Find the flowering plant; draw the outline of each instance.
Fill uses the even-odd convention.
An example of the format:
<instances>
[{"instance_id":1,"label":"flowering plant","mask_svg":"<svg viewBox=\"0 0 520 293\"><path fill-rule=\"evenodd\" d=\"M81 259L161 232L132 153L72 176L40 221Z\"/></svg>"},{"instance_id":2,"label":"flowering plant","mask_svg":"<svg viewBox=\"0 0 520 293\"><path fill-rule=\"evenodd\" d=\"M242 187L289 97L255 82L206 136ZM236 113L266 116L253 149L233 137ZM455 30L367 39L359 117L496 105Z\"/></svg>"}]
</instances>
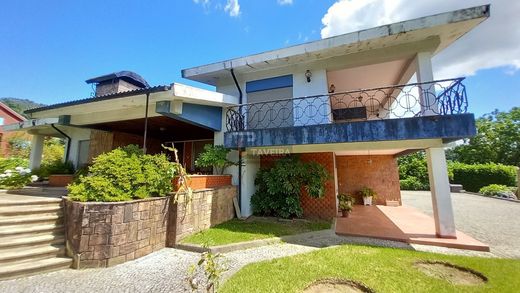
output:
<instances>
[{"instance_id":1,"label":"flowering plant","mask_svg":"<svg viewBox=\"0 0 520 293\"><path fill-rule=\"evenodd\" d=\"M5 173L0 174L0 189L18 189L23 187L31 182L37 181L38 177L35 175L31 175L31 170L27 168L21 167L17 167L13 170L8 169L3 172Z\"/></svg>"}]
</instances>

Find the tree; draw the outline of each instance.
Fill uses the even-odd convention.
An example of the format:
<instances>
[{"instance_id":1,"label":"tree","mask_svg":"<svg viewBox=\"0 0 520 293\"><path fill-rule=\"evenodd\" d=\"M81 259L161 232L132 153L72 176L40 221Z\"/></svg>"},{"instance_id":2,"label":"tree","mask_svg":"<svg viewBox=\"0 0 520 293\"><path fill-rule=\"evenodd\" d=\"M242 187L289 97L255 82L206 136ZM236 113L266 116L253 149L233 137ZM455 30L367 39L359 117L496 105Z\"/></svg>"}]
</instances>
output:
<instances>
[{"instance_id":1,"label":"tree","mask_svg":"<svg viewBox=\"0 0 520 293\"><path fill-rule=\"evenodd\" d=\"M195 162L195 166L204 168L209 167L214 167L218 174L223 174L224 170L229 166L238 165L238 164L234 162L227 159L227 156L230 150L221 145L216 145L206 144L204 147L204 151L201 153L199 155Z\"/></svg>"},{"instance_id":2,"label":"tree","mask_svg":"<svg viewBox=\"0 0 520 293\"><path fill-rule=\"evenodd\" d=\"M452 160L470 164L481 163L497 163L520 166L520 107L514 107L508 112L501 112L496 110L489 114L486 114L476 120L477 134L475 137L465 140L463 144L449 150L447 156Z\"/></svg>"}]
</instances>

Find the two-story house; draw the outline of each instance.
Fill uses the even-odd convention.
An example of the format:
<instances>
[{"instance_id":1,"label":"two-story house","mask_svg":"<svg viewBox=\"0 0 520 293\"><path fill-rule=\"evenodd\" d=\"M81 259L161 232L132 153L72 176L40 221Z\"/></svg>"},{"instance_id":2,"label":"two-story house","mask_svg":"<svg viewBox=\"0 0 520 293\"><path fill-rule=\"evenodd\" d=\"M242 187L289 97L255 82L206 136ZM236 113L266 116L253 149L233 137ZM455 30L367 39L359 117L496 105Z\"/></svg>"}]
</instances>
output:
<instances>
[{"instance_id":1,"label":"two-story house","mask_svg":"<svg viewBox=\"0 0 520 293\"><path fill-rule=\"evenodd\" d=\"M53 135L68 138L66 157L77 165L87 164L97 154L128 143L138 143L150 152L159 152L161 143L173 142L180 152L186 165L191 169L194 155L206 142L233 148L232 157L244 164L227 169L239 189L239 199L242 215L251 215L250 199L255 190L254 179L259 168L272 162L279 154L298 153L303 160L311 160L323 164L333 176L323 199L301 198L305 216L332 218L337 215L336 193L350 193L364 186L371 186L379 195L377 204L385 204L387 200L401 201L396 157L419 150L426 150L437 236L456 237L444 148L444 144L476 134L474 116L468 112L468 99L462 77L436 81L432 68L432 58L489 17L490 7L486 5L439 14L382 26L267 52L182 70L183 78L215 86L215 92L178 84L151 87L135 73L121 72L88 80L96 85L98 90L95 97L28 110L33 120L11 126L10 130L24 130L34 135L30 166L37 167L40 161L43 135Z\"/></svg>"}]
</instances>

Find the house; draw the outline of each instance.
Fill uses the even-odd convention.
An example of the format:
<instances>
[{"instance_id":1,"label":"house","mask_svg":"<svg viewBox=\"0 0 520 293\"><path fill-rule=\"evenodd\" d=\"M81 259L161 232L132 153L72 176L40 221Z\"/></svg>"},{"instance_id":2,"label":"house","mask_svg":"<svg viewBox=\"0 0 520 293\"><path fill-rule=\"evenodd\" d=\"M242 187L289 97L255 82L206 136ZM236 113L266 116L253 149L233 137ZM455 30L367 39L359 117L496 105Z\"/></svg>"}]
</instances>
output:
<instances>
[{"instance_id":1,"label":"house","mask_svg":"<svg viewBox=\"0 0 520 293\"><path fill-rule=\"evenodd\" d=\"M0 102L0 154L3 158L9 156L10 152L10 147L9 142L10 138L16 136L12 133L8 133L3 129L3 125L18 123L26 120L27 119L3 103Z\"/></svg>"},{"instance_id":2,"label":"house","mask_svg":"<svg viewBox=\"0 0 520 293\"><path fill-rule=\"evenodd\" d=\"M303 160L315 161L325 166L334 178L327 186L325 198L317 200L302 196L303 211L306 216L331 218L337 215L336 193L352 192L365 185L370 186L379 193L378 204L385 204L387 200L401 201L396 157L419 150L426 150L437 236L456 238L444 149L446 143L476 135L474 115L467 112L468 99L462 77L435 81L431 62L432 58L489 17L491 6L485 5L420 18L341 35L308 43L182 70L184 78L216 87L216 92L175 83L164 86L150 86L137 74L125 71L98 77L86 81L96 85L96 97L52 105L27 111L32 120L9 126L12 131L26 131L33 135L31 159L31 168L40 164L43 137L47 135L67 138L66 158L78 166L86 164L99 154L119 146L135 143L152 153L162 151L161 144L173 143L178 149L183 163L193 170L193 159L204 144L213 143L233 149L232 157L243 162L241 166L229 168L234 184L239 185L239 198L242 214L251 215L250 199L255 190L254 179L257 171L277 158L278 154L299 153Z\"/></svg>"}]
</instances>

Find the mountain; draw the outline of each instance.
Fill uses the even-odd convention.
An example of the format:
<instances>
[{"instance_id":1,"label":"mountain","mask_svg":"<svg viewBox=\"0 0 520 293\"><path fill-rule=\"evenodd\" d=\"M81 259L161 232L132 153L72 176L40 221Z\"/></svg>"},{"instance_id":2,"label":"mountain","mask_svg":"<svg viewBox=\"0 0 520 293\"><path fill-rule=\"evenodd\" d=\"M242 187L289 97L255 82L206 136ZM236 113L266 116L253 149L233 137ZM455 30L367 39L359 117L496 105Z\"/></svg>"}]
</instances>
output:
<instances>
[{"instance_id":1,"label":"mountain","mask_svg":"<svg viewBox=\"0 0 520 293\"><path fill-rule=\"evenodd\" d=\"M26 110L39 107L45 106L44 104L38 103L28 99L15 98L11 97L2 97L4 98L0 98L0 102L4 103L5 104L18 113L25 117L27 117L27 115L23 113Z\"/></svg>"}]
</instances>

